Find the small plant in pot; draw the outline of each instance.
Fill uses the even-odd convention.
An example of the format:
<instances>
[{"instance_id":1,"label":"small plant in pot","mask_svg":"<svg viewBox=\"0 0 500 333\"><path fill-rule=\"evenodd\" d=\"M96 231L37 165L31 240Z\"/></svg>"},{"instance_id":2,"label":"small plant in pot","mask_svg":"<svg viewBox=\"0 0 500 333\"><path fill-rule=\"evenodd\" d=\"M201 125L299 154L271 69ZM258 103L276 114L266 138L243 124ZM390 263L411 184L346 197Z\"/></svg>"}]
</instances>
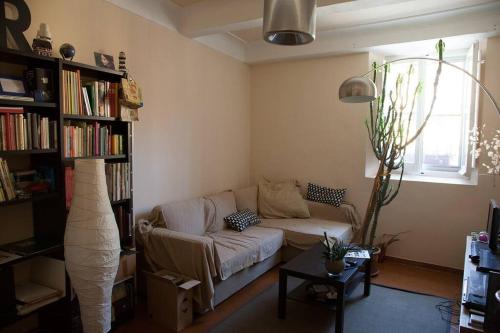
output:
<instances>
[{"instance_id":1,"label":"small plant in pot","mask_svg":"<svg viewBox=\"0 0 500 333\"><path fill-rule=\"evenodd\" d=\"M328 237L325 231L324 236L325 240L322 242L326 249L323 253L325 260L325 266L328 273L332 275L338 276L343 272L345 267L345 263L344 259L346 255L350 249L349 245L344 243L341 241L336 241L328 238Z\"/></svg>"}]
</instances>

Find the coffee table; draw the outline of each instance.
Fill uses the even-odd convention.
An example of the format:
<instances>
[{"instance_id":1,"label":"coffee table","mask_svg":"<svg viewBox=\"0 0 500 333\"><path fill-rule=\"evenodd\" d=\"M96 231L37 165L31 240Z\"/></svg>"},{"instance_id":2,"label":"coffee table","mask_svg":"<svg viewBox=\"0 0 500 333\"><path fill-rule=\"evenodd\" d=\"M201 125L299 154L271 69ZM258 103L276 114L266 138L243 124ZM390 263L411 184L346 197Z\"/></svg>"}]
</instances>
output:
<instances>
[{"instance_id":1,"label":"coffee table","mask_svg":"<svg viewBox=\"0 0 500 333\"><path fill-rule=\"evenodd\" d=\"M295 277L318 284L324 284L333 286L337 292L337 298L335 302L335 332L339 333L343 332L345 298L347 290L352 290L362 281L364 281L364 296L369 296L371 281L371 270L370 259L358 259L350 258L350 260L356 262L356 267L347 269L338 277L330 277L325 269L324 260L322 256L324 249L323 244L319 243L318 244L300 254L287 263L280 267L279 276L279 294L278 317L282 319L286 318L287 286L287 281L289 276ZM360 272L361 266L364 266L364 272Z\"/></svg>"}]
</instances>

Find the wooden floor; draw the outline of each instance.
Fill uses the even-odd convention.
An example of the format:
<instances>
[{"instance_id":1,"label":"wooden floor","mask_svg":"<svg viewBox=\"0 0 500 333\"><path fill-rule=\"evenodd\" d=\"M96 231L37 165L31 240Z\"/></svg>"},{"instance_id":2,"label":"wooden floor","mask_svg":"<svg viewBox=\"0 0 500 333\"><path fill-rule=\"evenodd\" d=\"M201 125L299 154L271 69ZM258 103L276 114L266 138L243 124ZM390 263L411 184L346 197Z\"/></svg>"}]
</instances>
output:
<instances>
[{"instance_id":1,"label":"wooden floor","mask_svg":"<svg viewBox=\"0 0 500 333\"><path fill-rule=\"evenodd\" d=\"M445 298L458 300L460 296L462 284L462 273L418 266L413 264L405 263L390 259L386 259L384 263L380 265L380 274L372 280L373 283L397 288L412 291L440 296ZM271 286L278 282L278 269L275 268L258 279L224 302L213 311L206 314L195 319L194 324L182 332L186 333L198 333L205 332L216 325L234 312L240 307ZM147 333L167 333L167 330L151 322L147 317L144 304L139 304L136 317L115 331L118 333L149 332ZM458 329L453 324L451 332L458 332Z\"/></svg>"}]
</instances>

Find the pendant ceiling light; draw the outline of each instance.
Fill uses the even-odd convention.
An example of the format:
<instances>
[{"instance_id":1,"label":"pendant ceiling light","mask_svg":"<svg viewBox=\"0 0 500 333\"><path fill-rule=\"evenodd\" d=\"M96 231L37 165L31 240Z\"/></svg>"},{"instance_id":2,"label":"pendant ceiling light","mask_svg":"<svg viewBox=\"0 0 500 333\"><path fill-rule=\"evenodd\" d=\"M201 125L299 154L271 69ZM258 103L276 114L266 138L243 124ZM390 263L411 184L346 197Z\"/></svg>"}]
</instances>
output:
<instances>
[{"instance_id":1,"label":"pendant ceiling light","mask_svg":"<svg viewBox=\"0 0 500 333\"><path fill-rule=\"evenodd\" d=\"M311 42L315 40L316 20L316 0L265 0L264 5L263 39L271 44L288 45L303 45Z\"/></svg>"}]
</instances>

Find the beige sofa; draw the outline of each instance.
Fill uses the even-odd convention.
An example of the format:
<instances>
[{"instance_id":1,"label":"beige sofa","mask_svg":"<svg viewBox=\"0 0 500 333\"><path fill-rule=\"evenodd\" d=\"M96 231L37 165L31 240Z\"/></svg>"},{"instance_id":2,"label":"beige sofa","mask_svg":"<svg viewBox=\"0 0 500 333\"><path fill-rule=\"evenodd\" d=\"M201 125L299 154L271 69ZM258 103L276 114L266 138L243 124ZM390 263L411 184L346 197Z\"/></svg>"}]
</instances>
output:
<instances>
[{"instance_id":1,"label":"beige sofa","mask_svg":"<svg viewBox=\"0 0 500 333\"><path fill-rule=\"evenodd\" d=\"M329 236L340 240L349 241L359 225L359 218L353 205L343 204L339 209L329 205L306 201L312 218L305 219L263 219L259 225L250 227L241 232L230 230L225 226L224 217L244 208L258 211L257 202L257 186L243 189L223 192L208 196L156 206L148 219L139 221L137 229L137 241L151 270L167 269L202 281L194 296L196 309L200 311L212 308L273 267L320 241L325 230Z\"/></svg>"}]
</instances>

